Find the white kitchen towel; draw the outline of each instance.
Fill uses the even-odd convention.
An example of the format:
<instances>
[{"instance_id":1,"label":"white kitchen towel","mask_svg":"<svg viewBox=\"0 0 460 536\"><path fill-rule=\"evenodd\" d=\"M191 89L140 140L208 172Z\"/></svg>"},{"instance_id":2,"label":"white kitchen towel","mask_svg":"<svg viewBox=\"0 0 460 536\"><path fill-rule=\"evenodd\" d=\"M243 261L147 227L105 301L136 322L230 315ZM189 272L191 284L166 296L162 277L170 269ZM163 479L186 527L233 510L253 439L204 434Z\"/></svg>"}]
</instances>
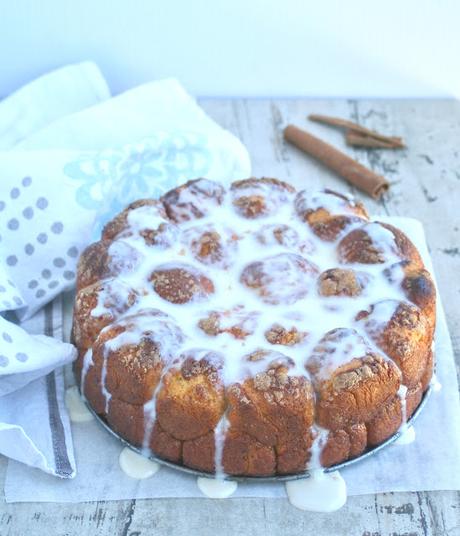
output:
<instances>
[{"instance_id":1,"label":"white kitchen towel","mask_svg":"<svg viewBox=\"0 0 460 536\"><path fill-rule=\"evenodd\" d=\"M42 313L35 315L25 322L19 325L0 316L0 336L2 340L0 359L0 365L2 372L0 376L0 397L9 394L59 366L63 366L76 358L76 350L71 344L65 343L55 334L51 337L49 331L55 331L47 328L46 310ZM5 399L1 398L1 406L5 406Z\"/></svg>"},{"instance_id":2,"label":"white kitchen towel","mask_svg":"<svg viewBox=\"0 0 460 536\"><path fill-rule=\"evenodd\" d=\"M217 137L229 152L228 157L236 162L237 169L244 170L246 175L249 170L250 164L247 150L237 138L206 115L196 102L174 78L147 83L125 92L104 102L57 120L21 142L17 147L28 149L65 149L100 150L117 147L153 136L162 131L172 136L187 130L198 133L210 138Z\"/></svg>"},{"instance_id":3,"label":"white kitchen towel","mask_svg":"<svg viewBox=\"0 0 460 536\"><path fill-rule=\"evenodd\" d=\"M74 357L75 348L69 344L58 343L62 340L62 298L59 296L30 319L23 323L24 333L34 345L28 354L23 353L23 360L35 354L50 358L50 365L43 364L42 368L25 373L2 376L0 383L3 392L0 397L0 445L2 453L9 457L40 469L52 475L67 478L75 477L75 461L73 451L70 423L64 403L64 388L63 367L55 370L57 358L67 362ZM21 349L27 351L26 341L21 341ZM69 350L66 355L60 344ZM40 345L46 345L49 349L44 350ZM10 345L15 346L14 339Z\"/></svg>"},{"instance_id":4,"label":"white kitchen towel","mask_svg":"<svg viewBox=\"0 0 460 536\"><path fill-rule=\"evenodd\" d=\"M63 67L42 76L21 88L7 98L0 102L0 150L8 150L35 132L40 130L59 118L79 111L110 98L110 93L106 82L96 65L90 61Z\"/></svg>"},{"instance_id":5,"label":"white kitchen towel","mask_svg":"<svg viewBox=\"0 0 460 536\"><path fill-rule=\"evenodd\" d=\"M432 393L414 425L417 437L413 443L406 445L389 445L373 456L341 470L350 495L357 495L396 491L449 490L460 490L460 410L455 363L444 313L438 296L436 337L435 338L436 376L442 387L440 391ZM79 469L77 477L71 481L61 481L12 461L8 465L5 488L7 502L41 501L46 502L72 502L142 498L179 497L201 497L195 477L164 467L150 479L136 480L125 475L119 467L118 458L123 447L119 441L108 433L98 422L73 424L75 451ZM421 222L407 218L388 218L378 217L379 221L386 221L402 229L418 247L428 269L433 272ZM285 497L284 485L278 483L241 483L234 497Z\"/></svg>"},{"instance_id":6,"label":"white kitchen towel","mask_svg":"<svg viewBox=\"0 0 460 536\"><path fill-rule=\"evenodd\" d=\"M165 80L144 85L117 97L59 119L35 133L35 126L41 122L34 117L30 135L8 151L0 151L0 312L14 311L21 320L29 318L58 294L74 286L78 256L104 223L131 201L144 197L157 197L175 185L200 176L225 181L244 178L250 175L249 157L246 150L236 138L213 122L175 80ZM29 386L25 384L74 357L76 353L64 343L46 344L44 338L32 339L25 330L12 325L10 317L0 320L0 393L11 393L1 401L4 406L17 399L13 391L20 388L25 397ZM0 426L0 452L34 465L38 464L36 458L27 459L19 444L13 452L10 447L10 435L3 433ZM28 421L25 415L18 416L18 404L7 415L17 415L30 439L41 423L34 413ZM82 68L82 78L98 72L96 67L90 69L85 64ZM41 98L43 91L38 91L44 113L54 102L44 103ZM55 79L58 86L62 87L62 73L58 72ZM50 450L44 457L49 461L55 454ZM46 78L48 87L52 86L53 75ZM42 408L43 418L47 419L47 405ZM100 75L96 75L95 86L100 87ZM4 111L8 105L8 99L2 103ZM101 90L93 94L100 100ZM18 106L13 95L13 107ZM27 93L32 100L33 90Z\"/></svg>"}]
</instances>

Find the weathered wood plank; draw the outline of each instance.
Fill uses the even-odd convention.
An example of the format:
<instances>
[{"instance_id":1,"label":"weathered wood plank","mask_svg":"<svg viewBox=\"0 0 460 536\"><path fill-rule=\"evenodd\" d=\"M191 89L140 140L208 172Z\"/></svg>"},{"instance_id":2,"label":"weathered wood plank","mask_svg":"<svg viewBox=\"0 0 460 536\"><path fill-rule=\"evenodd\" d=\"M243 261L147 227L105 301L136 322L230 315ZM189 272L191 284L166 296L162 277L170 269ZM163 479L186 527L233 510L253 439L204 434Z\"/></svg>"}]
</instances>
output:
<instances>
[{"instance_id":1,"label":"weathered wood plank","mask_svg":"<svg viewBox=\"0 0 460 536\"><path fill-rule=\"evenodd\" d=\"M427 101L419 100L283 100L215 100L207 99L200 102L211 116L242 139L251 154L254 175L271 175L288 180L300 188L317 188L326 186L351 192L364 201L374 214L408 215L421 219L424 223L457 357L460 363L460 311L457 305L460 295L460 212L460 149L456 146L460 138L460 104L452 100ZM460 535L460 492L422 492L386 494L350 498L343 509L333 514L315 514L297 511L284 500L266 499L231 499L220 501L201 499L167 499L71 504L0 504L0 536L30 534L118 534L136 536L151 534L199 534L203 536L218 534L247 535L349 534L363 536L399 536ZM383 201L375 202L282 141L282 129L290 121L329 141L389 178L392 184L390 192ZM402 151L376 151L346 147L341 132L321 125L307 122L306 115L314 112L358 120L366 126L405 138L409 147ZM0 458L0 482L3 482L6 463ZM72 306L68 298L67 310Z\"/></svg>"},{"instance_id":2,"label":"weathered wood plank","mask_svg":"<svg viewBox=\"0 0 460 536\"><path fill-rule=\"evenodd\" d=\"M0 535L21 536L28 534L64 534L69 536L87 534L139 536L153 534L174 534L175 536L229 534L233 536L256 534L292 536L300 534L347 534L361 536L419 535L454 536L460 533L459 506L455 491L442 494L441 499L426 499L423 494L398 493L380 495L380 500L367 496L350 498L346 506L338 512L330 514L319 514L304 512L294 509L285 501L277 499L229 499L222 501L212 501L201 499L164 499L58 505L54 504L28 504L6 505L6 511L0 514Z\"/></svg>"}]
</instances>

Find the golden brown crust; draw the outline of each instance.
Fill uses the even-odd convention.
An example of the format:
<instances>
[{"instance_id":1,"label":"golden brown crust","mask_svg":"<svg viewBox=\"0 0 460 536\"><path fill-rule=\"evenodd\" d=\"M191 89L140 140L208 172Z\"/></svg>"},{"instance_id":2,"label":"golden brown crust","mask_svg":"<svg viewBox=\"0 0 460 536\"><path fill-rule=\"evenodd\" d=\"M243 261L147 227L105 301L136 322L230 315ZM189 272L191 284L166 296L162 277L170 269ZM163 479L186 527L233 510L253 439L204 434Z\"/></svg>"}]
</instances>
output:
<instances>
[{"instance_id":1,"label":"golden brown crust","mask_svg":"<svg viewBox=\"0 0 460 536\"><path fill-rule=\"evenodd\" d=\"M355 272L354 270L348 269L333 268L325 271L321 274L318 280L318 290L320 295L325 296L347 296L352 297L360 295L365 287L369 279L368 275L361 272Z\"/></svg>"},{"instance_id":2,"label":"golden brown crust","mask_svg":"<svg viewBox=\"0 0 460 536\"><path fill-rule=\"evenodd\" d=\"M105 353L107 357L106 388L112 394L111 398L122 400L130 404L139 405L146 403L160 380L162 370L164 366L157 344L147 338L141 339L139 343L134 345L125 345L119 350L111 351L106 348L105 342L119 333L121 329L115 330L111 329L104 334L105 336L99 337L93 348L93 358L94 366L102 369Z\"/></svg>"},{"instance_id":3,"label":"golden brown crust","mask_svg":"<svg viewBox=\"0 0 460 536\"><path fill-rule=\"evenodd\" d=\"M225 333L229 334L236 339L244 339L253 333L257 319L258 313L248 313L236 310L228 311L212 311L205 317L198 320L198 327L205 333L210 336L216 336Z\"/></svg>"},{"instance_id":4,"label":"golden brown crust","mask_svg":"<svg viewBox=\"0 0 460 536\"><path fill-rule=\"evenodd\" d=\"M77 291L101 280L109 276L108 261L108 249L111 243L108 241L100 241L91 244L83 251L79 259L77 269L77 281L76 283Z\"/></svg>"},{"instance_id":5,"label":"golden brown crust","mask_svg":"<svg viewBox=\"0 0 460 536\"><path fill-rule=\"evenodd\" d=\"M250 178L232 182L231 190L240 190L249 189L254 187L265 186L272 188L276 190L283 190L291 193L295 193L295 188L291 185L281 180L274 178L266 177L258 178L252 177Z\"/></svg>"},{"instance_id":6,"label":"golden brown crust","mask_svg":"<svg viewBox=\"0 0 460 536\"><path fill-rule=\"evenodd\" d=\"M434 353L431 348L427 355L426 365L423 373L421 379L421 383L423 392L425 392L429 386L433 376L434 368Z\"/></svg>"},{"instance_id":7,"label":"golden brown crust","mask_svg":"<svg viewBox=\"0 0 460 536\"><path fill-rule=\"evenodd\" d=\"M259 450L259 444L270 448L276 457L276 473L291 473L302 470L308 460L311 443L311 429L314 419L314 399L312 385L306 377L289 375L289 361L280 354L261 372L241 383L234 384L227 389L228 408L227 413L230 437L244 438L243 443ZM232 469L232 465L228 469L224 462L224 470ZM249 356L253 359L258 359L258 356ZM267 470L263 474L270 474ZM257 470L257 474L262 474Z\"/></svg>"},{"instance_id":8,"label":"golden brown crust","mask_svg":"<svg viewBox=\"0 0 460 536\"><path fill-rule=\"evenodd\" d=\"M391 362L383 360L377 356L368 356L363 362L362 366L341 374L330 383L322 384L318 388L320 398L317 404L317 420L320 425L332 430L339 429L360 422L364 422L370 419L381 405L399 389L400 379L397 369Z\"/></svg>"},{"instance_id":9,"label":"golden brown crust","mask_svg":"<svg viewBox=\"0 0 460 536\"><path fill-rule=\"evenodd\" d=\"M317 397L316 406L316 419L320 426L332 430L339 430L360 422L366 422L376 413L382 404L395 395L399 388L401 378L399 370L393 362L373 352L365 346L364 341L353 330L345 329L336 329L327 333L316 347L306 363L306 367L311 374ZM335 362L335 355L343 348L349 348L348 352Z\"/></svg>"},{"instance_id":10,"label":"golden brown crust","mask_svg":"<svg viewBox=\"0 0 460 536\"><path fill-rule=\"evenodd\" d=\"M144 207L148 207L148 213L152 220L152 225L151 230L156 229L158 225L157 220L162 219L167 220L167 215L162 203L157 200L151 199L140 199L130 204L119 214L105 225L102 232L102 239L105 240L111 241L121 237L130 236L133 232L131 227L128 222L128 218L130 214L137 209Z\"/></svg>"},{"instance_id":11,"label":"golden brown crust","mask_svg":"<svg viewBox=\"0 0 460 536\"><path fill-rule=\"evenodd\" d=\"M80 354L77 360L74 364L74 369L77 382L80 387L82 393L89 402L96 413L102 416L106 416L106 400L102 390L101 378L102 374L102 362L100 361L95 362L88 370L84 379L84 383L82 383L82 374L84 354Z\"/></svg>"},{"instance_id":12,"label":"golden brown crust","mask_svg":"<svg viewBox=\"0 0 460 536\"><path fill-rule=\"evenodd\" d=\"M187 465L186 461L182 459L185 448L186 442L182 442L161 429L161 427L157 420L154 424L148 447L159 457L176 463L181 463L182 461Z\"/></svg>"},{"instance_id":13,"label":"golden brown crust","mask_svg":"<svg viewBox=\"0 0 460 536\"><path fill-rule=\"evenodd\" d=\"M399 396L395 396L385 404L373 418L366 423L368 442L368 446L373 446L378 445L396 433L403 423L403 404ZM420 383L413 388L408 390L406 397L405 407L405 416L407 420L413 413L421 401L423 391Z\"/></svg>"},{"instance_id":14,"label":"golden brown crust","mask_svg":"<svg viewBox=\"0 0 460 536\"><path fill-rule=\"evenodd\" d=\"M110 410L106 416L106 420L110 427L123 438L131 442L134 446L143 447L144 425L144 410L143 405L137 405L129 403L119 399L114 398L110 404Z\"/></svg>"},{"instance_id":15,"label":"golden brown crust","mask_svg":"<svg viewBox=\"0 0 460 536\"><path fill-rule=\"evenodd\" d=\"M429 334L429 338L432 339L434 332L436 320L436 291L434 283L430 274L425 268L420 268L416 263L415 265L409 260L404 260L387 268L384 272L391 284L400 284L406 298L420 309L430 328Z\"/></svg>"},{"instance_id":16,"label":"golden brown crust","mask_svg":"<svg viewBox=\"0 0 460 536\"><path fill-rule=\"evenodd\" d=\"M138 296L136 292L116 279L111 279L100 282L97 282L83 288L76 294L74 309L74 319L72 329L72 342L80 349L89 349L94 342L102 329L115 321L119 316L125 312L136 303ZM99 304L101 307L101 311L98 315L94 312Z\"/></svg>"},{"instance_id":17,"label":"golden brown crust","mask_svg":"<svg viewBox=\"0 0 460 536\"><path fill-rule=\"evenodd\" d=\"M344 215L323 217L322 216L317 218L320 221L314 221L310 225L314 233L322 239L326 241L334 241L348 228L353 225L365 221L357 216L348 216Z\"/></svg>"},{"instance_id":18,"label":"golden brown crust","mask_svg":"<svg viewBox=\"0 0 460 536\"><path fill-rule=\"evenodd\" d=\"M246 266L241 273L240 280L245 286L255 291L264 302L271 304L292 304L304 297L308 294L312 285L313 278L318 272L317 267L302 256L290 253L283 253L254 262Z\"/></svg>"},{"instance_id":19,"label":"golden brown crust","mask_svg":"<svg viewBox=\"0 0 460 536\"><path fill-rule=\"evenodd\" d=\"M84 387L84 393L90 401L94 393L90 389L95 387L100 393L103 372L105 376L105 387L110 394L110 400L119 399L129 404L138 405L145 404L151 397L160 380L164 366L171 358L168 352L161 350L166 344L174 350L184 338L181 331L166 315L154 310L147 310L132 316L127 315L102 330L93 345L92 350L92 365L87 374ZM144 317L146 326L144 329L139 329L137 323L140 316ZM108 400L104 397L105 402L103 411L99 403L96 412L106 414L105 406ZM131 342L133 330L135 334L136 342Z\"/></svg>"},{"instance_id":20,"label":"golden brown crust","mask_svg":"<svg viewBox=\"0 0 460 536\"><path fill-rule=\"evenodd\" d=\"M223 248L220 234L215 231L205 231L196 240L192 240L191 245L191 250L195 253L195 257L201 262L211 264L219 262L223 259Z\"/></svg>"},{"instance_id":21,"label":"golden brown crust","mask_svg":"<svg viewBox=\"0 0 460 536\"><path fill-rule=\"evenodd\" d=\"M273 324L265 333L265 337L270 344L278 345L293 346L302 342L308 336L308 332L299 331L295 326L288 328L285 327L280 324Z\"/></svg>"},{"instance_id":22,"label":"golden brown crust","mask_svg":"<svg viewBox=\"0 0 460 536\"><path fill-rule=\"evenodd\" d=\"M152 282L155 292L164 299L172 303L179 304L183 304L193 300L202 299L209 294L214 293L214 286L211 280L195 269L186 265L174 266L165 265L156 268L150 278Z\"/></svg>"},{"instance_id":23,"label":"golden brown crust","mask_svg":"<svg viewBox=\"0 0 460 536\"><path fill-rule=\"evenodd\" d=\"M416 269L414 270L408 270L402 284L402 286L408 299L422 310L425 316L434 330L436 311L436 290L430 274L426 269Z\"/></svg>"},{"instance_id":24,"label":"golden brown crust","mask_svg":"<svg viewBox=\"0 0 460 536\"><path fill-rule=\"evenodd\" d=\"M338 245L338 251L340 260L345 263L374 264L380 264L388 261L388 255L393 254L403 260L409 261L413 267L423 268L423 263L417 250L410 240L398 229L388 224L376 222L364 225L352 231L342 238ZM379 226L383 229L390 232L393 239L393 244L391 244L391 251L387 252L380 241L375 241L372 235L371 228L380 234Z\"/></svg>"},{"instance_id":25,"label":"golden brown crust","mask_svg":"<svg viewBox=\"0 0 460 536\"><path fill-rule=\"evenodd\" d=\"M123 273L128 273L134 270L138 265L141 258L141 254L125 242L121 241L112 242L110 241L102 240L92 244L85 249L79 259L77 270L77 281L76 283L77 291L104 279L111 278Z\"/></svg>"},{"instance_id":26,"label":"golden brown crust","mask_svg":"<svg viewBox=\"0 0 460 536\"><path fill-rule=\"evenodd\" d=\"M404 302L393 302L389 299L371 306L370 310L361 312L358 317L358 322L362 324L365 331L369 336L398 366L402 373L402 381L405 386L412 387L418 383L425 369L431 351L432 331L424 313L415 305ZM383 326L378 322L379 310L390 306L394 311L389 322Z\"/></svg>"},{"instance_id":27,"label":"golden brown crust","mask_svg":"<svg viewBox=\"0 0 460 536\"><path fill-rule=\"evenodd\" d=\"M367 431L364 423L356 423L345 429L336 430L329 433L325 446L321 453L321 464L325 467L329 467L345 460L359 456L365 449L367 445Z\"/></svg>"},{"instance_id":28,"label":"golden brown crust","mask_svg":"<svg viewBox=\"0 0 460 536\"><path fill-rule=\"evenodd\" d=\"M322 193L323 200L319 199L312 200L305 191L299 192L295 201L295 206L297 213L301 219L308 223L314 233L322 239L326 241L335 241L350 225L362 222L364 223L368 218L367 212L362 204L334 191L326 189Z\"/></svg>"},{"instance_id":29,"label":"golden brown crust","mask_svg":"<svg viewBox=\"0 0 460 536\"><path fill-rule=\"evenodd\" d=\"M161 388L157 396L157 419L163 430L180 441L195 439L213 431L223 414L225 405L224 396L224 387L219 377L221 365L219 362L222 358L209 352L191 352L183 357L180 367L171 369L163 376Z\"/></svg>"},{"instance_id":30,"label":"golden brown crust","mask_svg":"<svg viewBox=\"0 0 460 536\"><path fill-rule=\"evenodd\" d=\"M237 249L238 237L230 231L223 231L219 232L210 224L202 226L195 226L188 229L183 233L183 242L196 260L205 265L212 265L223 268L227 268L231 264L233 256Z\"/></svg>"},{"instance_id":31,"label":"golden brown crust","mask_svg":"<svg viewBox=\"0 0 460 536\"><path fill-rule=\"evenodd\" d=\"M210 207L222 204L224 192L223 187L219 184L206 179L195 179L171 190L162 196L161 200L165 208L168 218L174 222L179 223L204 217L208 212Z\"/></svg>"},{"instance_id":32,"label":"golden brown crust","mask_svg":"<svg viewBox=\"0 0 460 536\"><path fill-rule=\"evenodd\" d=\"M387 229L393 234L395 241L398 253L403 259L408 259L413 267L423 268L423 262L419 253L417 249L414 245L404 233L399 229L389 224L385 223L380 223L383 227Z\"/></svg>"},{"instance_id":33,"label":"golden brown crust","mask_svg":"<svg viewBox=\"0 0 460 536\"><path fill-rule=\"evenodd\" d=\"M289 194L295 194L295 189L290 185L277 179L264 177L259 179L253 178L237 181L232 183L231 190L235 210L242 216L251 219L264 217L274 213L281 203L288 199Z\"/></svg>"},{"instance_id":34,"label":"golden brown crust","mask_svg":"<svg viewBox=\"0 0 460 536\"><path fill-rule=\"evenodd\" d=\"M215 443L214 432L209 432L208 434L191 440L187 440L182 442L183 447L182 451L183 455L183 463L187 466L199 470L212 473L216 471L215 462Z\"/></svg>"},{"instance_id":35,"label":"golden brown crust","mask_svg":"<svg viewBox=\"0 0 460 536\"><path fill-rule=\"evenodd\" d=\"M228 474L239 475L264 476L269 476L275 473L276 469L276 456L273 447L263 444L247 434L236 433L231 430L228 433L228 441L225 442L223 453L223 465L224 469Z\"/></svg>"}]
</instances>

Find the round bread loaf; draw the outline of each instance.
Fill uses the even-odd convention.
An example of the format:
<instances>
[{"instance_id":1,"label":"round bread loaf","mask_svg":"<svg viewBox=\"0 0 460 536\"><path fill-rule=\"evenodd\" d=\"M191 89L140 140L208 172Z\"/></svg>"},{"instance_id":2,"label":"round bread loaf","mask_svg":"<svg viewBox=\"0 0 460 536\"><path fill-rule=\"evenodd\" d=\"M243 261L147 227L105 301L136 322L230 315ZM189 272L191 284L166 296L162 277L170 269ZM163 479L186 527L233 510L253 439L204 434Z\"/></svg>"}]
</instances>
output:
<instances>
[{"instance_id":1,"label":"round bread loaf","mask_svg":"<svg viewBox=\"0 0 460 536\"><path fill-rule=\"evenodd\" d=\"M206 179L193 180L165 194L160 200L145 199L133 203L106 225L100 241L89 246L80 257L72 336L80 354L74 368L83 396L107 424L128 442L169 461L206 472L253 476L293 474L315 467L326 467L357 456L393 435L414 412L430 382L433 368L432 346L435 323L435 288L416 248L401 231L385 223L371 222L364 207L350 197L330 191L297 193L292 186L274 178L250 179L234 182L229 189Z\"/></svg>"}]
</instances>

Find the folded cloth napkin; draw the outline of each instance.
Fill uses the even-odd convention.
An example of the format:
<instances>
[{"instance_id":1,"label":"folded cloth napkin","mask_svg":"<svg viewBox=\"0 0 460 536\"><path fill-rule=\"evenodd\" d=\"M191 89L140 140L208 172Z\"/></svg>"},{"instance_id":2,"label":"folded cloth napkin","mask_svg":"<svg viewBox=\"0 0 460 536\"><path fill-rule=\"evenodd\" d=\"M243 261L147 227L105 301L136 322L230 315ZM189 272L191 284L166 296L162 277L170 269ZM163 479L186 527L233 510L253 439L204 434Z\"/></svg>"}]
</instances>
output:
<instances>
[{"instance_id":1,"label":"folded cloth napkin","mask_svg":"<svg viewBox=\"0 0 460 536\"><path fill-rule=\"evenodd\" d=\"M64 67L43 76L25 86L14 93L0 103L0 150L10 149L18 143L58 119L108 99L110 94L107 84L101 73L95 64L90 61Z\"/></svg>"},{"instance_id":2,"label":"folded cloth napkin","mask_svg":"<svg viewBox=\"0 0 460 536\"><path fill-rule=\"evenodd\" d=\"M78 256L104 223L131 201L143 197L154 197L188 179L204 176L211 179L230 180L250 176L248 152L236 138L213 122L175 80L152 82L107 101L97 66L81 64L79 86L90 85L92 76L94 89L82 92L84 103L80 108L76 103L67 110L71 113L38 130L45 120L32 113L30 133L26 138L24 124L12 150L0 152L0 310L4 312L0 325L0 397L3 393L0 417L0 452L60 476L73 476L74 469L62 471L56 466L56 445L53 441L53 422L49 414L50 405L36 403L34 412L21 403L33 388L42 393L41 401L47 401L45 390L49 388L40 376L76 357L73 347L41 337L33 337L24 329L11 323L11 310L22 321L34 318L51 299L74 286ZM60 88L65 89L69 82L61 69L11 96L13 108L18 108L18 96L27 95L27 102L33 102L35 93L45 118L54 116L47 112ZM42 451L33 439L44 418L49 420L48 441L41 441ZM2 424L21 430L23 440L11 449L11 433ZM58 403L62 398L62 380L54 374ZM58 445L67 449L66 456L72 462L71 444L69 440ZM43 97L44 83L53 100L45 104ZM69 70L73 83L78 79L78 66ZM68 419L64 414L58 424L68 431ZM8 99L2 103L3 117L8 117ZM41 454L30 455L32 443ZM91 93L94 97L93 106L82 110L89 103Z\"/></svg>"},{"instance_id":3,"label":"folded cloth napkin","mask_svg":"<svg viewBox=\"0 0 460 536\"><path fill-rule=\"evenodd\" d=\"M75 463L70 424L64 404L64 384L62 367L55 369L59 364L67 362L75 357L75 349L71 345L58 342L62 339L62 301L60 296L22 324L22 329L8 322L7 333L14 334L9 346L21 348L21 361L43 357L42 367L30 371L0 376L0 449L4 455L33 466L53 475L68 478L75 476ZM22 331L16 339L16 330ZM28 335L44 333L48 335Z\"/></svg>"}]
</instances>

